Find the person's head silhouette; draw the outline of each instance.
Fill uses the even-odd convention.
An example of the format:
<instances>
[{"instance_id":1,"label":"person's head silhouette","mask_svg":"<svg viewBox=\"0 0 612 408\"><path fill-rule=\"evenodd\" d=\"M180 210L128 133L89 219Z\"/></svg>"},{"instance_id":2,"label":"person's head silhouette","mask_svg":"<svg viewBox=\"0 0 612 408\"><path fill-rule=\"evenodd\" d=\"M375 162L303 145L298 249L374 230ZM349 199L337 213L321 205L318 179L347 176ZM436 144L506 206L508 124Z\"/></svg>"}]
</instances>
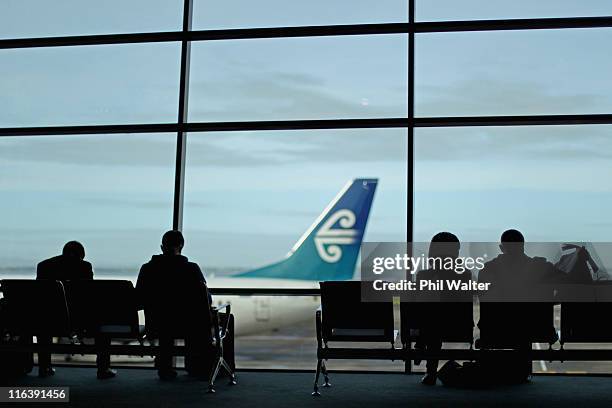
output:
<instances>
[{"instance_id":1,"label":"person's head silhouette","mask_svg":"<svg viewBox=\"0 0 612 408\"><path fill-rule=\"evenodd\" d=\"M162 238L162 243L161 245L162 253L166 255L180 255L184 244L184 240L183 236L181 232L177 230L170 230L165 233Z\"/></svg>"},{"instance_id":2,"label":"person's head silhouette","mask_svg":"<svg viewBox=\"0 0 612 408\"><path fill-rule=\"evenodd\" d=\"M513 256L520 255L524 254L524 244L525 240L523 234L519 231L515 229L509 229L502 233L501 238L500 250L505 254Z\"/></svg>"},{"instance_id":3,"label":"person's head silhouette","mask_svg":"<svg viewBox=\"0 0 612 408\"><path fill-rule=\"evenodd\" d=\"M459 240L457 236L449 232L440 232L435 234L431 241L429 248L429 257L432 258L442 258L442 259L450 257L450 258L455 259L459 256L460 244Z\"/></svg>"},{"instance_id":4,"label":"person's head silhouette","mask_svg":"<svg viewBox=\"0 0 612 408\"><path fill-rule=\"evenodd\" d=\"M82 244L77 241L68 241L64 246L61 254L67 257L83 260L85 257L85 250Z\"/></svg>"}]
</instances>

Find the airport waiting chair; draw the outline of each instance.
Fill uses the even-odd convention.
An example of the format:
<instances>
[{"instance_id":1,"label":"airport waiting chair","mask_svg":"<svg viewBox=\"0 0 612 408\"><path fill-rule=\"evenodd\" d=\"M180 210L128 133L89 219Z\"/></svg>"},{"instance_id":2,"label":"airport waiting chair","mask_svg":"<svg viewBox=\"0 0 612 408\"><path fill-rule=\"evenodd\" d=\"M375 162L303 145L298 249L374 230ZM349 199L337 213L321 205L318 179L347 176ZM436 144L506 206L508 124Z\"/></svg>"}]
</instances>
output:
<instances>
[{"instance_id":1,"label":"airport waiting chair","mask_svg":"<svg viewBox=\"0 0 612 408\"><path fill-rule=\"evenodd\" d=\"M420 302L404 301L400 303L400 336L402 344L405 350L410 351L411 343L419 340L420 336L432 335L444 342L461 343L468 343L472 349L474 324L473 317L473 304L470 296L469 301L459 302Z\"/></svg>"},{"instance_id":2,"label":"airport waiting chair","mask_svg":"<svg viewBox=\"0 0 612 408\"><path fill-rule=\"evenodd\" d=\"M393 359L393 353L389 353L389 349L353 348L329 348L329 342L374 342L391 344L390 350L395 350L395 341L398 333L394 330L393 304L391 300L382 302L362 302L361 281L329 281L320 282L321 294L321 309L316 312L317 350L317 366L315 375L313 395L320 395L318 385L320 374L324 375L324 387L330 387L328 372L324 360L332 358L368 358Z\"/></svg>"},{"instance_id":3,"label":"airport waiting chair","mask_svg":"<svg viewBox=\"0 0 612 408\"><path fill-rule=\"evenodd\" d=\"M480 319L478 325L480 332L480 337L476 343L478 348L485 349L511 349L523 347L532 343L548 343L550 348L558 339L558 335L554 326L554 304L547 302L484 302L480 301Z\"/></svg>"},{"instance_id":4,"label":"airport waiting chair","mask_svg":"<svg viewBox=\"0 0 612 408\"><path fill-rule=\"evenodd\" d=\"M213 334L214 340L213 345L214 353L213 368L209 380L208 393L215 393L214 384L219 373L223 368L230 379L229 384L233 386L237 384L233 359L233 334L232 330L234 326L233 315L231 315L231 305L227 304L212 308ZM224 313L219 312L225 309ZM230 348L226 352L226 347Z\"/></svg>"},{"instance_id":5,"label":"airport waiting chair","mask_svg":"<svg viewBox=\"0 0 612 408\"><path fill-rule=\"evenodd\" d=\"M25 336L66 337L75 339L71 326L69 311L67 306L63 284L59 281L47 280L2 280L1 284L5 303L5 329L11 336Z\"/></svg>"},{"instance_id":6,"label":"airport waiting chair","mask_svg":"<svg viewBox=\"0 0 612 408\"><path fill-rule=\"evenodd\" d=\"M184 288L181 292L174 290L170 287L164 288L165 292L154 294L156 298L165 300L162 302L158 302L147 310L145 308L145 317L147 322L146 335L149 339L161 338L178 339L198 339L205 343L195 349L210 353L212 368L209 376L208 393L215 393L214 383L221 370L225 371L230 379L229 384L234 386L237 382L233 362L228 361L225 349L233 340L233 334L230 330L233 326L233 318L229 304L214 307L209 304L209 295L207 286L203 284ZM206 356L191 354L197 357ZM220 312L225 309L225 313Z\"/></svg>"},{"instance_id":7,"label":"airport waiting chair","mask_svg":"<svg viewBox=\"0 0 612 408\"><path fill-rule=\"evenodd\" d=\"M480 337L476 342L476 347L487 353L480 363L485 367L504 367L503 372L507 381L526 381L532 373L532 360L528 356L532 351L532 343L549 343L549 351L552 351L552 346L559 338L554 326L554 304L546 302L486 302L480 301L480 319L478 325L480 332ZM494 354L494 350L512 350L518 354L502 358Z\"/></svg>"},{"instance_id":8,"label":"airport waiting chair","mask_svg":"<svg viewBox=\"0 0 612 408\"><path fill-rule=\"evenodd\" d=\"M565 343L575 342L580 343L612 343L612 325L608 324L607 320L612 314L612 282L602 281L589 284L567 286L573 293L565 293L560 296L567 301L561 303L561 333L560 342L562 350Z\"/></svg>"},{"instance_id":9,"label":"airport waiting chair","mask_svg":"<svg viewBox=\"0 0 612 408\"><path fill-rule=\"evenodd\" d=\"M144 326L139 326L137 298L133 284L129 281L123 280L77 280L65 282L66 299L70 314L73 329L79 336L87 338L95 338L99 336L116 339L137 339L142 345L144 330Z\"/></svg>"},{"instance_id":10,"label":"airport waiting chair","mask_svg":"<svg viewBox=\"0 0 612 408\"><path fill-rule=\"evenodd\" d=\"M70 349L77 353L87 346L75 344L78 337L95 337L102 336L115 339L135 338L141 340L142 329L138 324L138 312L134 286L128 281L66 281L67 292L61 282L49 280L1 280L0 286L3 296L2 329L12 336L70 337L73 341ZM211 307L208 302L208 289L203 286L189 288L193 293L177 293L170 300L167 295L160 304L160 313L156 316L158 325L152 324L149 333L151 338L162 336L178 339L200 334L200 339L210 345L212 368L209 374L208 391L214 393L214 383L221 370L227 371L232 385L236 384L235 368L233 361L233 317L230 305ZM159 346L141 346L119 346L120 354L141 355L148 348L154 353L159 350Z\"/></svg>"}]
</instances>

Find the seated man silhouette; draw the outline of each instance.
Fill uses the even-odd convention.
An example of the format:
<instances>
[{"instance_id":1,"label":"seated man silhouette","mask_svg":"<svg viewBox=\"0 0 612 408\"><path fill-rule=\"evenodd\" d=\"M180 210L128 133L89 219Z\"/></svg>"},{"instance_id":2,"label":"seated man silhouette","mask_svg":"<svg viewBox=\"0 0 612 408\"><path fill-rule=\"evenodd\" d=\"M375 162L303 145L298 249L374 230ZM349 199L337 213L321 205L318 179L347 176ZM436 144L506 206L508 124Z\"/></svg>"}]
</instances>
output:
<instances>
[{"instance_id":1,"label":"seated man silhouette","mask_svg":"<svg viewBox=\"0 0 612 408\"><path fill-rule=\"evenodd\" d=\"M510 229L502 233L499 247L502 253L495 258L485 264L484 268L479 272L479 281L491 283L489 291L482 297L487 300L492 298L497 301L508 300L512 301L527 300L533 295L533 300L539 301L543 299L535 297L539 285L551 285L550 288L559 283L567 282L567 275L542 257L531 257L525 254L525 242L523 234L519 231L514 229ZM580 251L587 251L583 247Z\"/></svg>"},{"instance_id":2,"label":"seated man silhouette","mask_svg":"<svg viewBox=\"0 0 612 408\"><path fill-rule=\"evenodd\" d=\"M161 255L154 255L149 262L142 266L138 278L136 288L140 304L145 312L147 334L159 339L160 351L156 359L156 365L159 377L164 380L172 380L177 374L172 365L172 354L171 349L176 339L183 338L188 352L185 358L185 367L190 374L197 375L208 374L212 339L210 321L210 309L211 299L208 293L205 279L198 265L190 261L181 254L184 244L184 239L180 231L170 230L162 236Z\"/></svg>"},{"instance_id":3,"label":"seated man silhouette","mask_svg":"<svg viewBox=\"0 0 612 408\"><path fill-rule=\"evenodd\" d=\"M502 233L500 246L501 254L485 264L478 277L479 282L491 283L488 292L480 294L481 314L478 325L481 331L481 339L492 339L492 343L503 344L504 348L512 348L520 350L531 350L530 336L535 332L542 333L551 339L556 338L551 307L555 285L567 282L567 275L542 257L531 257L525 254L525 242L523 234L513 228ZM532 360L519 358L507 363L510 381L528 381L531 374Z\"/></svg>"},{"instance_id":4,"label":"seated man silhouette","mask_svg":"<svg viewBox=\"0 0 612 408\"><path fill-rule=\"evenodd\" d=\"M469 293L459 293L446 290L441 292L425 292L421 297L427 297L425 306L428 310L420 319L419 336L416 347L431 351L439 351L442 346L442 333L451 326L459 324L462 317L456 302L468 302L471 309L473 296ZM462 282L467 282L471 280L471 270L458 271L455 262L459 256L460 244L459 239L453 234L449 232L439 232L432 238L429 248L428 257L430 261L429 269L418 271L416 278L417 282L424 280L433 281L446 280L458 280ZM429 359L426 365L426 373L422 380L423 385L435 385L437 378L438 359ZM453 259L453 268L444 267L444 260ZM472 321L467 323L469 325L473 325Z\"/></svg>"},{"instance_id":5,"label":"seated man silhouette","mask_svg":"<svg viewBox=\"0 0 612 408\"><path fill-rule=\"evenodd\" d=\"M78 280L93 280L93 271L91 263L84 260L85 256L85 250L82 244L76 241L69 241L63 248L62 254L40 262L37 266L37 279L57 280L63 283L67 281ZM106 353L99 353L97 357L97 365L98 369L97 374L98 379L108 379L116 376L116 371L110 368L110 354ZM48 353L38 353L39 359L39 377L45 377L55 374L51 364L51 355ZM37 341L42 344L50 344L53 340L47 337L37 338ZM96 344L108 344L110 340L101 338L96 338Z\"/></svg>"}]
</instances>

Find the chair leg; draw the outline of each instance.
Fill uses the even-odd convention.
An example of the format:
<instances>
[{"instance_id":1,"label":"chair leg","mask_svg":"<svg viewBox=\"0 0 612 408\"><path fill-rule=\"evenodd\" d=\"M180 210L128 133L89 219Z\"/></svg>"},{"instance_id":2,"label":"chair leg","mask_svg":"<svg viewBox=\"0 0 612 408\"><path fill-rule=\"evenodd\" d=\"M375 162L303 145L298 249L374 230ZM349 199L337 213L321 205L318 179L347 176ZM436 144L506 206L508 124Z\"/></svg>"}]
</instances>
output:
<instances>
[{"instance_id":1,"label":"chair leg","mask_svg":"<svg viewBox=\"0 0 612 408\"><path fill-rule=\"evenodd\" d=\"M224 369L226 370L230 377L229 385L236 385L237 383L235 374L229 365L222 356L221 361L221 363Z\"/></svg>"},{"instance_id":2,"label":"chair leg","mask_svg":"<svg viewBox=\"0 0 612 408\"><path fill-rule=\"evenodd\" d=\"M324 376L324 382L323 386L324 388L328 388L331 387L331 382L330 384L329 379L328 372L326 366L325 361L322 361L322 364L321 369Z\"/></svg>"},{"instance_id":3,"label":"chair leg","mask_svg":"<svg viewBox=\"0 0 612 408\"><path fill-rule=\"evenodd\" d=\"M314 383L314 387L313 391L311 395L314 396L319 396L321 395L319 391L318 385L319 377L321 372L322 364L322 360L318 359L315 377Z\"/></svg>"},{"instance_id":4,"label":"chair leg","mask_svg":"<svg viewBox=\"0 0 612 408\"><path fill-rule=\"evenodd\" d=\"M208 389L208 393L214 393L215 391L214 387L214 383L219 372L222 362L222 358L218 358L214 367L214 369L211 373L211 375L209 381Z\"/></svg>"}]
</instances>

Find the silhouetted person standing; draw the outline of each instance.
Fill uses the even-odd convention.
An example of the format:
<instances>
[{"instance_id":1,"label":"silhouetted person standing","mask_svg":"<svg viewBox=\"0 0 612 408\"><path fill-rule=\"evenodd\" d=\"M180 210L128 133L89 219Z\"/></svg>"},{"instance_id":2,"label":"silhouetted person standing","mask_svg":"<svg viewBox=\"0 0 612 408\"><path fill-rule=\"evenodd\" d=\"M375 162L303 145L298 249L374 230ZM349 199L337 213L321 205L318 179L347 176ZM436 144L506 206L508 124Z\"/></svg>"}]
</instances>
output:
<instances>
[{"instance_id":1,"label":"silhouetted person standing","mask_svg":"<svg viewBox=\"0 0 612 408\"><path fill-rule=\"evenodd\" d=\"M186 347L189 351L185 359L185 365L190 374L207 374L207 361L211 340L210 326L202 327L202 321L210 321L210 302L205 279L198 265L190 261L181 254L184 244L184 239L180 231L171 230L162 236L161 255L154 255L149 262L142 266L138 278L136 288L140 304L145 312L147 333L159 339L160 352L156 359L156 365L160 379L168 380L175 378L177 374L172 365L172 354L170 349L177 338L184 338ZM208 313L207 320L201 317Z\"/></svg>"},{"instance_id":2,"label":"silhouetted person standing","mask_svg":"<svg viewBox=\"0 0 612 408\"><path fill-rule=\"evenodd\" d=\"M93 271L91 263L84 260L85 256L85 250L82 244L76 241L71 241L66 243L63 249L62 254L40 262L37 266L37 279L57 280L63 282L77 280L93 280ZM97 357L97 362L98 370L97 375L99 379L105 379L114 377L117 373L110 369L110 355L107 353L99 353ZM38 353L39 358L39 377L46 377L54 374L54 370L51 365L51 355L48 353ZM52 339L48 337L38 337L38 342L42 344L51 344ZM109 344L109 339L96 338L96 344Z\"/></svg>"},{"instance_id":3,"label":"silhouetted person standing","mask_svg":"<svg viewBox=\"0 0 612 408\"><path fill-rule=\"evenodd\" d=\"M417 342L417 347L434 352L439 351L442 346L442 333L452 325L458 324L456 320L462 316L456 313L458 311L457 302L467 302L469 308L472 308L472 294L459 294L448 291L435 292L435 295L425 294L429 298L425 305L427 312L421 319L419 338ZM428 255L430 261L429 269L419 271L416 278L417 282L422 280L435 281L444 281L457 280L464 282L471 280L471 271L465 270L460 273L456 271L456 266L449 267L443 267L450 264L446 260L451 259L454 265L459 256L460 246L459 240L454 234L447 232L440 232L433 237L430 244ZM435 385L437 378L438 359L429 359L426 365L426 373L421 382L426 385Z\"/></svg>"}]
</instances>

